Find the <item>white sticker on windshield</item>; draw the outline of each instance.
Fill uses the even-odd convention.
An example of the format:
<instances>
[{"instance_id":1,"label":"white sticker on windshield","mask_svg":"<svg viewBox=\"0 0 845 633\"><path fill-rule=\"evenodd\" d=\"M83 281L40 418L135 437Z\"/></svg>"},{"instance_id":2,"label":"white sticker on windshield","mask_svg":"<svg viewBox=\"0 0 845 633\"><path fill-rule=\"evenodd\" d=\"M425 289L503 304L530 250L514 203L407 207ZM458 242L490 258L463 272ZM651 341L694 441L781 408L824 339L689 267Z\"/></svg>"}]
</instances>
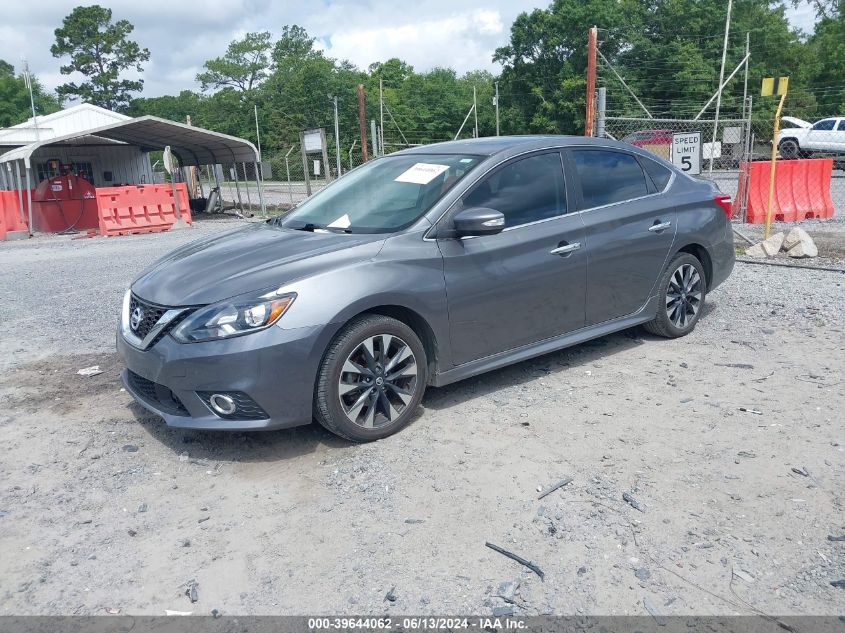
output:
<instances>
[{"instance_id":1,"label":"white sticker on windshield","mask_svg":"<svg viewBox=\"0 0 845 633\"><path fill-rule=\"evenodd\" d=\"M327 228L337 228L346 229L351 225L351 221L347 213L340 217L331 223L327 225Z\"/></svg>"},{"instance_id":2,"label":"white sticker on windshield","mask_svg":"<svg viewBox=\"0 0 845 633\"><path fill-rule=\"evenodd\" d=\"M397 182L404 182L423 185L429 183L436 177L449 169L449 166L444 165L425 163L417 163L394 179Z\"/></svg>"}]
</instances>

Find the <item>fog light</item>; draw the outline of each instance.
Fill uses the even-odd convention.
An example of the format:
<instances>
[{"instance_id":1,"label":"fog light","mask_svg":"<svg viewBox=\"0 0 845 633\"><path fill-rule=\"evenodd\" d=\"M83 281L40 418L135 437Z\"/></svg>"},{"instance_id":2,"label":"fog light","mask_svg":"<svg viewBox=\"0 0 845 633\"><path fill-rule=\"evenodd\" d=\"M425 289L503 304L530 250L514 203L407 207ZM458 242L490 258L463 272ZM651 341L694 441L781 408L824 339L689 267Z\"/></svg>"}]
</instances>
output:
<instances>
[{"instance_id":1,"label":"fog light","mask_svg":"<svg viewBox=\"0 0 845 633\"><path fill-rule=\"evenodd\" d=\"M236 404L233 398L224 394L212 394L209 398L209 403L212 409L217 413L225 416L232 415L237 409Z\"/></svg>"}]
</instances>

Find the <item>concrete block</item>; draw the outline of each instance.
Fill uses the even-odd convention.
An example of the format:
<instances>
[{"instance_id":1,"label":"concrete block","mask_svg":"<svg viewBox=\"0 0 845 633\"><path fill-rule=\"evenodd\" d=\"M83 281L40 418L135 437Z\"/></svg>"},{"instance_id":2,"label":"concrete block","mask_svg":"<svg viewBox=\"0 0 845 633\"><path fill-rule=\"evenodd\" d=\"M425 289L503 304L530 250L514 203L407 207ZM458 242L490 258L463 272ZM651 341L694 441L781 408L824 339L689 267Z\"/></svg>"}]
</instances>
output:
<instances>
[{"instance_id":1,"label":"concrete block","mask_svg":"<svg viewBox=\"0 0 845 633\"><path fill-rule=\"evenodd\" d=\"M758 258L764 259L768 257L767 251L763 248L762 243L758 243L746 249L745 254L747 257Z\"/></svg>"},{"instance_id":2,"label":"concrete block","mask_svg":"<svg viewBox=\"0 0 845 633\"><path fill-rule=\"evenodd\" d=\"M772 257L776 255L781 249L785 236L784 232L779 232L773 235L772 235L766 240L760 243L767 256Z\"/></svg>"},{"instance_id":3,"label":"concrete block","mask_svg":"<svg viewBox=\"0 0 845 633\"><path fill-rule=\"evenodd\" d=\"M809 235L802 228L795 227L788 232L782 243L782 249L787 252L800 242L805 239L812 241Z\"/></svg>"},{"instance_id":4,"label":"concrete block","mask_svg":"<svg viewBox=\"0 0 845 633\"><path fill-rule=\"evenodd\" d=\"M787 251L787 255L792 258L808 258L817 257L818 253L817 248L812 240L808 242L802 241L797 244Z\"/></svg>"},{"instance_id":5,"label":"concrete block","mask_svg":"<svg viewBox=\"0 0 845 633\"><path fill-rule=\"evenodd\" d=\"M783 247L789 257L798 258L815 257L819 254L812 238L803 229L797 228L793 228L787 235L783 243Z\"/></svg>"}]
</instances>

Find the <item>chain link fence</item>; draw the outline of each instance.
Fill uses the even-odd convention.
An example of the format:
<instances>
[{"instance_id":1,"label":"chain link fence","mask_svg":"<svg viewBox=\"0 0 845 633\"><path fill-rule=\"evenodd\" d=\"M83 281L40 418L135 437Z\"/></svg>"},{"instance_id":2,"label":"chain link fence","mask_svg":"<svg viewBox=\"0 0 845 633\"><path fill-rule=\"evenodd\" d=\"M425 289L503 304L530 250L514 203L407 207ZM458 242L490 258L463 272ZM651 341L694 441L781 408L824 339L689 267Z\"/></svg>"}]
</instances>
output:
<instances>
[{"instance_id":1,"label":"chain link fence","mask_svg":"<svg viewBox=\"0 0 845 633\"><path fill-rule=\"evenodd\" d=\"M730 195L735 199L734 211L735 219L752 222L760 222L760 208L767 203L769 169L774 135L773 122L748 118L718 120L615 117L606 117L599 120L597 128L600 135L628 142L669 161L674 134L701 133L701 177L712 180L723 193ZM778 163L776 174L774 220L798 221L810 218L826 218L845 213L845 117L824 119L815 124L786 119L777 139Z\"/></svg>"}]
</instances>

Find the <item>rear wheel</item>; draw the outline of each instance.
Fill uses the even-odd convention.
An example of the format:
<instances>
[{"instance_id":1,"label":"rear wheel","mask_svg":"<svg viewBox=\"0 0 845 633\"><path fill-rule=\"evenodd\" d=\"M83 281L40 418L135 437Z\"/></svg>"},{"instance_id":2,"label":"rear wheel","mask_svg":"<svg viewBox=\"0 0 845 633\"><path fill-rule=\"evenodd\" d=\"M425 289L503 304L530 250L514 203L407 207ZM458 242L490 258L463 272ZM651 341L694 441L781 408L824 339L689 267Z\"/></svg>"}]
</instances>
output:
<instances>
[{"instance_id":1,"label":"rear wheel","mask_svg":"<svg viewBox=\"0 0 845 633\"><path fill-rule=\"evenodd\" d=\"M702 263L694 256L687 253L680 253L674 257L661 277L658 311L655 319L644 326L646 330L653 334L669 338L675 338L686 335L693 330L699 318L705 301L706 291L706 279Z\"/></svg>"},{"instance_id":2,"label":"rear wheel","mask_svg":"<svg viewBox=\"0 0 845 633\"><path fill-rule=\"evenodd\" d=\"M424 393L427 377L427 362L423 345L412 329L400 321L380 315L364 315L348 323L329 346L320 368L315 394L315 416L318 422L332 432L352 441L364 442L384 438L398 431L408 424Z\"/></svg>"}]
</instances>

